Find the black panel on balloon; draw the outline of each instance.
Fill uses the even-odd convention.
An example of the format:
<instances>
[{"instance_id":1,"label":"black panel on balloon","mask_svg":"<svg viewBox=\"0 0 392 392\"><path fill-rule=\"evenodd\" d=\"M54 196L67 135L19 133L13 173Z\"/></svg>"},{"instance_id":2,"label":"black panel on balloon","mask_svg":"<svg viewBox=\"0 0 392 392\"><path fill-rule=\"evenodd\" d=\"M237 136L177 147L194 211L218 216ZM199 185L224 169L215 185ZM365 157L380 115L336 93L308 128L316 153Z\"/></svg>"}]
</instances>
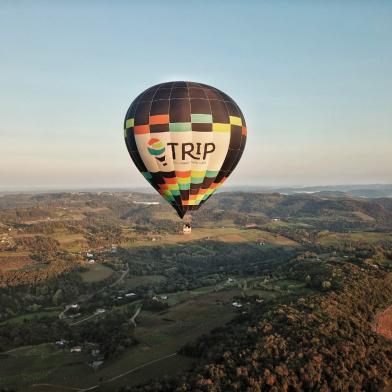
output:
<instances>
[{"instance_id":1,"label":"black panel on balloon","mask_svg":"<svg viewBox=\"0 0 392 392\"><path fill-rule=\"evenodd\" d=\"M241 114L237 106L237 105L232 102L226 102L226 106L231 117L232 116L240 117L240 113Z\"/></svg>"},{"instance_id":2,"label":"black panel on balloon","mask_svg":"<svg viewBox=\"0 0 392 392\"><path fill-rule=\"evenodd\" d=\"M240 149L241 145L242 137L242 128L241 126L231 125L231 133L229 149Z\"/></svg>"},{"instance_id":3,"label":"black panel on balloon","mask_svg":"<svg viewBox=\"0 0 392 392\"><path fill-rule=\"evenodd\" d=\"M171 95L171 98L188 98L188 89L186 88L173 88Z\"/></svg>"},{"instance_id":4,"label":"black panel on balloon","mask_svg":"<svg viewBox=\"0 0 392 392\"><path fill-rule=\"evenodd\" d=\"M169 105L170 101L168 100L156 100L158 101L153 101L151 107L150 111L150 115L156 115L167 114L169 109Z\"/></svg>"},{"instance_id":5,"label":"black panel on balloon","mask_svg":"<svg viewBox=\"0 0 392 392\"><path fill-rule=\"evenodd\" d=\"M169 124L167 123L165 124L154 124L149 126L150 130L150 133L154 133L167 132L169 131Z\"/></svg>"},{"instance_id":6,"label":"black panel on balloon","mask_svg":"<svg viewBox=\"0 0 392 392\"><path fill-rule=\"evenodd\" d=\"M133 126L132 128L126 130L127 138L126 138L129 144L131 151L137 151L137 146L133 130Z\"/></svg>"},{"instance_id":7,"label":"black panel on balloon","mask_svg":"<svg viewBox=\"0 0 392 392\"><path fill-rule=\"evenodd\" d=\"M192 123L192 131L203 132L212 132L212 123L208 124L209 123Z\"/></svg>"},{"instance_id":8,"label":"black panel on balloon","mask_svg":"<svg viewBox=\"0 0 392 392\"><path fill-rule=\"evenodd\" d=\"M173 87L187 87L187 82L179 81L177 81L173 83Z\"/></svg>"},{"instance_id":9,"label":"black panel on balloon","mask_svg":"<svg viewBox=\"0 0 392 392\"><path fill-rule=\"evenodd\" d=\"M209 101L204 99L192 99L194 98L190 99L191 108L191 112L195 114L211 114L211 107Z\"/></svg>"},{"instance_id":10,"label":"black panel on balloon","mask_svg":"<svg viewBox=\"0 0 392 392\"><path fill-rule=\"evenodd\" d=\"M157 92L154 97L154 101L162 99L169 99L171 94L171 89L161 88L157 91Z\"/></svg>"},{"instance_id":11,"label":"black panel on balloon","mask_svg":"<svg viewBox=\"0 0 392 392\"><path fill-rule=\"evenodd\" d=\"M189 122L191 121L190 108L189 100L185 99L172 99L170 102L170 108L169 113L170 121L171 123L180 122Z\"/></svg>"},{"instance_id":12,"label":"black panel on balloon","mask_svg":"<svg viewBox=\"0 0 392 392\"><path fill-rule=\"evenodd\" d=\"M189 88L189 96L190 98L194 98L207 99L207 96L203 89L199 88Z\"/></svg>"},{"instance_id":13,"label":"black panel on balloon","mask_svg":"<svg viewBox=\"0 0 392 392\"><path fill-rule=\"evenodd\" d=\"M167 82L160 84L160 87L163 88L167 88L171 89L173 86L174 82Z\"/></svg>"},{"instance_id":14,"label":"black panel on balloon","mask_svg":"<svg viewBox=\"0 0 392 392\"><path fill-rule=\"evenodd\" d=\"M151 102L147 102L143 103L143 102L138 105L138 107L135 116L135 125L144 125L149 123L150 110Z\"/></svg>"},{"instance_id":15,"label":"black panel on balloon","mask_svg":"<svg viewBox=\"0 0 392 392\"><path fill-rule=\"evenodd\" d=\"M184 200L189 200L189 190L180 190L181 199Z\"/></svg>"},{"instance_id":16,"label":"black panel on balloon","mask_svg":"<svg viewBox=\"0 0 392 392\"><path fill-rule=\"evenodd\" d=\"M222 101L214 100L210 100L211 110L212 108L213 122L216 123L229 123L229 116L225 103Z\"/></svg>"}]
</instances>

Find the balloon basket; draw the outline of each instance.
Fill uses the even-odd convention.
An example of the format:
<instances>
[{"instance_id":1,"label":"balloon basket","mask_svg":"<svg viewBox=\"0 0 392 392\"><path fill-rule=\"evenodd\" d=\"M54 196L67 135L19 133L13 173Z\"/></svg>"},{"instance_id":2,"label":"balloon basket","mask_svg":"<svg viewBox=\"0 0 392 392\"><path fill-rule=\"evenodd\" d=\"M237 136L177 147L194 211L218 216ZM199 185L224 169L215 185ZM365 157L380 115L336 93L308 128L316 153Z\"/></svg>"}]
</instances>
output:
<instances>
[{"instance_id":1,"label":"balloon basket","mask_svg":"<svg viewBox=\"0 0 392 392\"><path fill-rule=\"evenodd\" d=\"M192 231L191 224L192 216L190 215L186 215L183 220L184 221L182 233L184 235L190 235Z\"/></svg>"}]
</instances>

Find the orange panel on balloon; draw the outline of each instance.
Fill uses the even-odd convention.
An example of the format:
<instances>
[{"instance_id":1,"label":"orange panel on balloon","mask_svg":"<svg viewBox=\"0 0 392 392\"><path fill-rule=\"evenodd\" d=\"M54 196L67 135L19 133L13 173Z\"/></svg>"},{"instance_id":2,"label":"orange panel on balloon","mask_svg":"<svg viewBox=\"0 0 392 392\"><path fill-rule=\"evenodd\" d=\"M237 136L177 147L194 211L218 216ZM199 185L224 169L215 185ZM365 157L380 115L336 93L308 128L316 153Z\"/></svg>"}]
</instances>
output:
<instances>
[{"instance_id":1,"label":"orange panel on balloon","mask_svg":"<svg viewBox=\"0 0 392 392\"><path fill-rule=\"evenodd\" d=\"M177 184L177 178L164 178L166 184Z\"/></svg>"},{"instance_id":2,"label":"orange panel on balloon","mask_svg":"<svg viewBox=\"0 0 392 392\"><path fill-rule=\"evenodd\" d=\"M167 114L163 115L158 115L150 116L149 119L149 123L150 125L163 124L169 123L169 115Z\"/></svg>"},{"instance_id":3,"label":"orange panel on balloon","mask_svg":"<svg viewBox=\"0 0 392 392\"><path fill-rule=\"evenodd\" d=\"M185 172L176 171L176 176L178 177L185 178L190 177L191 173L191 171L183 171Z\"/></svg>"},{"instance_id":4,"label":"orange panel on balloon","mask_svg":"<svg viewBox=\"0 0 392 392\"><path fill-rule=\"evenodd\" d=\"M145 134L150 132L150 130L149 125L136 125L138 126L134 126L134 133L137 134Z\"/></svg>"}]
</instances>

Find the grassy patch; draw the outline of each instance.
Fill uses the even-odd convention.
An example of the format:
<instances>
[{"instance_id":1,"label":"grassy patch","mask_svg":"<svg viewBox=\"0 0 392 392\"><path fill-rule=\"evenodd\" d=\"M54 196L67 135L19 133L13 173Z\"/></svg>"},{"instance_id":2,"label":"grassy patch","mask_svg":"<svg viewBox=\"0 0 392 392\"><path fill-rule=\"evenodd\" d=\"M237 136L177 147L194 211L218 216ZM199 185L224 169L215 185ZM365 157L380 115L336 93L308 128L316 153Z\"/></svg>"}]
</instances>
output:
<instances>
[{"instance_id":1,"label":"grassy patch","mask_svg":"<svg viewBox=\"0 0 392 392\"><path fill-rule=\"evenodd\" d=\"M281 235L258 229L245 229L229 226L222 226L220 227L214 227L192 228L192 234L188 235L176 234L169 234L162 237L156 241L150 241L142 240L140 236L136 242L121 244L125 247L154 246L158 245L182 243L204 239L207 239L231 243L252 242L263 242L270 245L291 246L297 245L296 242Z\"/></svg>"},{"instance_id":2,"label":"grassy patch","mask_svg":"<svg viewBox=\"0 0 392 392\"><path fill-rule=\"evenodd\" d=\"M324 233L318 240L321 244L326 245L336 245L346 242L344 243L352 242L354 246L354 244L358 242L365 243L374 244L381 241L392 241L392 233L363 232L353 232L351 233Z\"/></svg>"},{"instance_id":3,"label":"grassy patch","mask_svg":"<svg viewBox=\"0 0 392 392\"><path fill-rule=\"evenodd\" d=\"M113 274L113 270L110 268L102 264L94 264L86 266L88 270L84 272L80 273L81 279L82 277L83 282L88 283L93 283L101 281L107 278Z\"/></svg>"},{"instance_id":4,"label":"grassy patch","mask_svg":"<svg viewBox=\"0 0 392 392\"><path fill-rule=\"evenodd\" d=\"M22 391L28 385L41 382L46 379L55 370L60 367L71 365L78 360L80 361L83 357L77 354L76 355L56 349L52 344L42 344L40 345L23 347L13 350L8 354L2 356L0 370L0 386L5 387L20 388Z\"/></svg>"},{"instance_id":5,"label":"grassy patch","mask_svg":"<svg viewBox=\"0 0 392 392\"><path fill-rule=\"evenodd\" d=\"M161 275L145 275L141 276L131 276L126 278L125 281L124 285L130 289L133 289L141 285L151 285L160 283L165 282L167 278L165 276Z\"/></svg>"},{"instance_id":6,"label":"grassy patch","mask_svg":"<svg viewBox=\"0 0 392 392\"><path fill-rule=\"evenodd\" d=\"M44 311L39 311L30 313L22 314L7 320L7 321L0 323L0 325L8 323L21 323L25 320L40 319L38 318L49 317L55 317L61 312L58 310L42 310Z\"/></svg>"}]
</instances>

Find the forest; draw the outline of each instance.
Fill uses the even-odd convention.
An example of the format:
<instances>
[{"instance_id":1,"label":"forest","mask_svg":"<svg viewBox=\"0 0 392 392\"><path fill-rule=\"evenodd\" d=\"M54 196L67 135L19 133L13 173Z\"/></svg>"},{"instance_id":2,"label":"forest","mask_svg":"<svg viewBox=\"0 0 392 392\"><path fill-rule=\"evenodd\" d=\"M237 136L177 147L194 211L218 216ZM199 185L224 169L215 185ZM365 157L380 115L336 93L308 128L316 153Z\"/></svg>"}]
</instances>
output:
<instances>
[{"instance_id":1,"label":"forest","mask_svg":"<svg viewBox=\"0 0 392 392\"><path fill-rule=\"evenodd\" d=\"M330 258L323 262L325 271L329 270L329 274L321 279L336 280L336 284L325 286L323 293L275 304L253 306L251 312L239 317L223 328L219 328L183 347L182 353L203 360L207 363L175 379L161 379L136 388L122 387L121 391L307 391L382 391L392 374L392 342L376 334L371 327L377 311L392 303L392 278L383 271L375 271L360 259L350 262L336 261ZM301 275L306 271L317 276L319 269L314 263L314 258L306 256L291 260L286 267L291 275Z\"/></svg>"}]
</instances>

